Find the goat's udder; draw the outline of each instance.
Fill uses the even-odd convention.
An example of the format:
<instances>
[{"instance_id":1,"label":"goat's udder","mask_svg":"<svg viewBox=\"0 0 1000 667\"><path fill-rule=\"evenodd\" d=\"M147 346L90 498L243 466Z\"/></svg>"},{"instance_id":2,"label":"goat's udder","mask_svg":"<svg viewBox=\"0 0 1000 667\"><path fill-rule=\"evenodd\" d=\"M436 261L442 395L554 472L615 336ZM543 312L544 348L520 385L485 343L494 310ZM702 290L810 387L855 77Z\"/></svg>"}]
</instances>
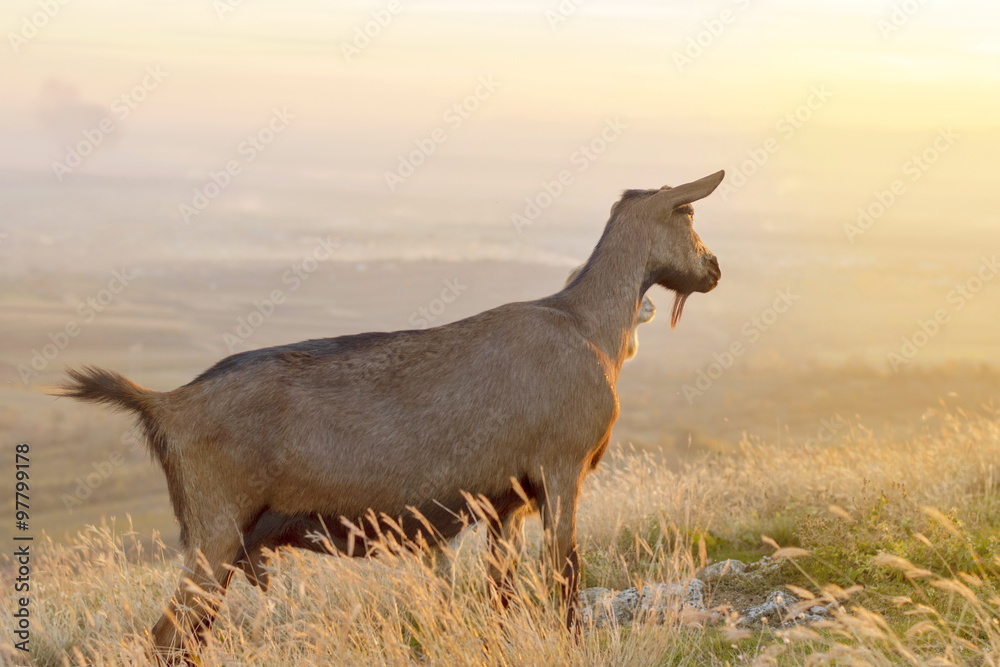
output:
<instances>
[{"instance_id":1,"label":"goat's udder","mask_svg":"<svg viewBox=\"0 0 1000 667\"><path fill-rule=\"evenodd\" d=\"M675 292L675 299L672 308L670 323L671 328L675 328L681 317L684 305L690 293Z\"/></svg>"}]
</instances>

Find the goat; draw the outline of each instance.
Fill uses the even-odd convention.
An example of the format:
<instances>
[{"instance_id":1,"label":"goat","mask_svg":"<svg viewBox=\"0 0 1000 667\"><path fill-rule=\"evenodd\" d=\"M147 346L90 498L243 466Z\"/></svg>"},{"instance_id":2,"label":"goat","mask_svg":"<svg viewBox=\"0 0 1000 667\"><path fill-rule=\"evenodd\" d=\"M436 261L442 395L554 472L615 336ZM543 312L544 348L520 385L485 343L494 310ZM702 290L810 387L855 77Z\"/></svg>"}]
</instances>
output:
<instances>
[{"instance_id":1,"label":"goat","mask_svg":"<svg viewBox=\"0 0 1000 667\"><path fill-rule=\"evenodd\" d=\"M269 585L268 567L270 559L265 554L265 550L275 551L283 547L293 547L320 553L328 553L327 542L322 538L327 529L320 517L312 516L299 517L292 521L285 521L281 530L275 530L272 517L265 515L260 521L257 533L262 536L258 539L247 540L254 548L244 548L234 564L242 570L250 583L267 592ZM636 317L636 323L630 334L625 355L625 361L634 358L638 350L638 327L654 318L656 311L655 305L648 296L642 296L642 304ZM565 281L565 286L571 284L586 265L579 265L572 270Z\"/></svg>"},{"instance_id":2,"label":"goat","mask_svg":"<svg viewBox=\"0 0 1000 667\"><path fill-rule=\"evenodd\" d=\"M641 324L647 323L654 319L656 312L655 306L651 299L643 294L642 303L636 318L636 322L632 329L624 359L626 361L633 359L637 354L639 346L638 329ZM585 265L579 265L570 272L565 285L570 285L583 269Z\"/></svg>"},{"instance_id":3,"label":"goat","mask_svg":"<svg viewBox=\"0 0 1000 667\"><path fill-rule=\"evenodd\" d=\"M159 392L141 387L117 373L93 367L71 369L56 394L136 413L152 454L164 471L186 559L179 586L150 633L160 656L188 651L211 625L234 570L230 565L268 541L295 540L295 522L310 516L322 523L333 547L349 555L365 556L380 535L395 531L413 543L434 543L452 538L472 521L486 520L492 553L519 543L526 514L538 509L546 536L546 555L560 577L566 625L575 627L579 569L575 515L583 479L601 461L619 410L616 383L645 292L656 283L676 293L671 321L675 326L689 294L714 290L721 276L718 262L693 229L691 203L712 194L725 174L721 171L682 186L626 191L612 208L602 236L580 273L559 293L534 301L507 304L462 320L429 329L352 335L259 349L228 356L177 390ZM490 576L500 585L510 571L495 567Z\"/></svg>"}]
</instances>

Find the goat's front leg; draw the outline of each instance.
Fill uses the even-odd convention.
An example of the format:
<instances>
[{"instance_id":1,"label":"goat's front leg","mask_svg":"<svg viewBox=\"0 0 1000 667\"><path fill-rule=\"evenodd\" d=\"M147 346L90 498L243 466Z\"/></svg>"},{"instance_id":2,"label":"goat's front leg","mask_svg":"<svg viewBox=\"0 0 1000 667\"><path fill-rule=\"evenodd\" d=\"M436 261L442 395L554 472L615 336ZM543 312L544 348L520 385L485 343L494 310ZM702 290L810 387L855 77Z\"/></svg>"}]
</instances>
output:
<instances>
[{"instance_id":1,"label":"goat's front leg","mask_svg":"<svg viewBox=\"0 0 1000 667\"><path fill-rule=\"evenodd\" d=\"M561 586L561 600L565 614L567 628L572 630L577 628L577 615L579 580L580 572L576 530L576 514L582 474L572 477L547 478L543 498L540 504L549 562Z\"/></svg>"},{"instance_id":2,"label":"goat's front leg","mask_svg":"<svg viewBox=\"0 0 1000 667\"><path fill-rule=\"evenodd\" d=\"M330 517L325 520L318 515L290 517L267 511L258 520L250 531L235 563L245 574L249 582L267 592L271 578L268 571L270 557L264 554L264 549L276 551L284 547L298 548L322 554L330 554L335 552L332 538L317 541L309 537L314 534L329 535L328 528Z\"/></svg>"},{"instance_id":3,"label":"goat's front leg","mask_svg":"<svg viewBox=\"0 0 1000 667\"><path fill-rule=\"evenodd\" d=\"M523 527L530 508L526 505L511 512L497 525L491 525L488 532L490 577L493 594L503 609L508 607L514 592L513 576L521 555L523 544Z\"/></svg>"}]
</instances>

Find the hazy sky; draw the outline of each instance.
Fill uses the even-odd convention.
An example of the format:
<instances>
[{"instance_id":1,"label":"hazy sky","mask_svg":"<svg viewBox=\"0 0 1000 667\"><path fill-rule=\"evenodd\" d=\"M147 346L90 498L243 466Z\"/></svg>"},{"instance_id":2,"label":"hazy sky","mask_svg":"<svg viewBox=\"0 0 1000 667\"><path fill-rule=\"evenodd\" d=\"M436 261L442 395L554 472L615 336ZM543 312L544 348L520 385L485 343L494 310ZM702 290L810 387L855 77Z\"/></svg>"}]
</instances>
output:
<instances>
[{"instance_id":1,"label":"hazy sky","mask_svg":"<svg viewBox=\"0 0 1000 667\"><path fill-rule=\"evenodd\" d=\"M25 289L40 285L60 298L79 288L76 280L45 287L48 272L90 269L103 276L126 258L144 267L196 264L225 273L224 259L244 269L251 259L284 262L320 234L344 234L343 259L487 258L572 265L586 257L621 189L685 182L724 168L728 176L716 194L697 205L698 231L724 262L727 279L716 295L691 313L679 349L726 349L744 321L768 305L773 289L795 285L805 296L784 336L771 339L779 357L793 348L839 359L857 349L878 361L945 301L948 292L1000 250L997 157L1000 153L1000 4L983 0L722 0L718 2L390 0L339 2L303 0L3 0L0 14L0 275L28 276ZM942 357L995 358L996 300L990 296L957 317L952 349L944 335L935 343ZM511 224L553 189L561 189L522 233ZM184 221L180 212L214 187L216 195L196 218Z\"/></svg>"},{"instance_id":2,"label":"hazy sky","mask_svg":"<svg viewBox=\"0 0 1000 667\"><path fill-rule=\"evenodd\" d=\"M71 0L47 18L38 0L7 0L0 11L5 41L0 53L0 171L49 176L86 132L110 115L115 127L76 172L127 178L200 179L239 155L241 142L268 124L276 108L294 118L248 171L247 181L364 192L387 197L468 195L519 200L572 164L578 147L598 138L610 119L626 127L579 178L579 200L607 199L610 192L697 177L720 168L747 176L746 185L724 197L728 206L743 210L779 210L806 218L822 213L848 220L901 178L906 188L892 214L927 224L948 215L959 225L989 226L1000 223L994 204L995 157L1000 146L1000 5L986 0L825 1L737 0L709 3L617 1L468 2L453 1L345 2L254 0ZM433 156L393 190L386 175L436 129L445 133ZM149 67L162 74L121 119L122 97L149 80ZM480 98L458 123L446 113L480 88ZM927 150L935 162L914 172L911 158ZM367 26L373 35L366 44L355 32ZM392 17L384 27L371 22L379 14ZM497 84L484 95L483 80Z\"/></svg>"}]
</instances>

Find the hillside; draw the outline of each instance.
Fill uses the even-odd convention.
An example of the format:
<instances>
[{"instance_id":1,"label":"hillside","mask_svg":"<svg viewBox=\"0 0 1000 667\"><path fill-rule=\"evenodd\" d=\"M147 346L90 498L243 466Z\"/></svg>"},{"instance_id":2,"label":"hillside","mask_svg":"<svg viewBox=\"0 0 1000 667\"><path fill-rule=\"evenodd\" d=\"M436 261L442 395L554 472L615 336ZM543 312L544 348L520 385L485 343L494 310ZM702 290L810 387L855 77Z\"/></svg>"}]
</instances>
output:
<instances>
[{"instance_id":1,"label":"hillside","mask_svg":"<svg viewBox=\"0 0 1000 667\"><path fill-rule=\"evenodd\" d=\"M237 575L201 660L203 665L254 664L480 664L627 665L652 664L992 664L1000 643L1000 558L1000 496L995 463L1000 456L1000 421L957 413L929 414L918 431L903 439L850 425L830 441L791 446L745 439L737 452L714 455L676 470L646 456L618 449L589 481L579 510L584 586L619 589L659 582L685 582L705 565L731 557L752 563L772 554L780 565L755 578L709 582L704 604L718 614L714 622L682 613L585 629L578 642L564 632L549 603L537 557L538 525L530 524L531 546L521 564L517 603L505 614L492 607L486 590L481 535L470 531L434 566L413 556L387 556L371 562L287 552L277 562L271 591L263 594ZM84 530L68 544L40 543L35 570L31 665L146 664L142 639L175 582L176 553L157 540L149 550L126 520ZM781 589L829 608L826 621L777 629L767 623L746 626L732 610L746 609L745 600ZM10 648L10 628L3 628L3 649L10 664L22 664Z\"/></svg>"}]
</instances>

